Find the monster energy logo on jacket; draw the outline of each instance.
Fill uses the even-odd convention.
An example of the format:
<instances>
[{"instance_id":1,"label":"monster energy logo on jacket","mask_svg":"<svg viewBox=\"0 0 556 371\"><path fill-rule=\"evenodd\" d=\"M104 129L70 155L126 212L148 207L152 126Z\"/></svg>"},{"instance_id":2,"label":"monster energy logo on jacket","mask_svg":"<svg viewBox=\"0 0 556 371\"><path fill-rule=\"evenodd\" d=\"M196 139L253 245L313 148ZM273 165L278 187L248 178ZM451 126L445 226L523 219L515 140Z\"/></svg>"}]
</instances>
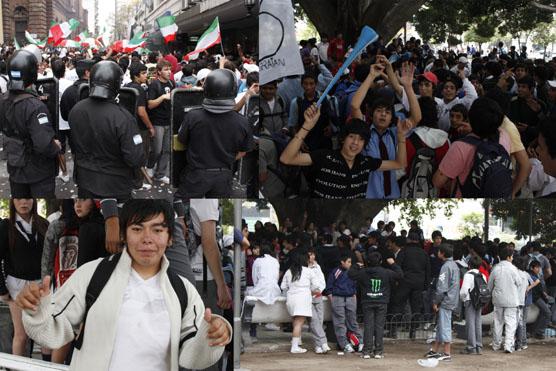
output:
<instances>
[{"instance_id":1,"label":"monster energy logo on jacket","mask_svg":"<svg viewBox=\"0 0 556 371\"><path fill-rule=\"evenodd\" d=\"M367 296L371 297L372 298L382 297L383 296L382 285L382 279L374 278L373 278L369 280L370 282L370 292L367 292Z\"/></svg>"}]
</instances>

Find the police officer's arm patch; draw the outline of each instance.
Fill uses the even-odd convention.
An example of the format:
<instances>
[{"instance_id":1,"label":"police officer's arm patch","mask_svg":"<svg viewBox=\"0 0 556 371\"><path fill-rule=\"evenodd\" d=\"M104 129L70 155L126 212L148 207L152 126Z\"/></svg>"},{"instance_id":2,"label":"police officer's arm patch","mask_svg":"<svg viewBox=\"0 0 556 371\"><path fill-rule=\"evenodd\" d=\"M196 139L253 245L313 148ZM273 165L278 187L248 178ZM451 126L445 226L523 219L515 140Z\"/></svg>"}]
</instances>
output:
<instances>
[{"instance_id":1,"label":"police officer's arm patch","mask_svg":"<svg viewBox=\"0 0 556 371\"><path fill-rule=\"evenodd\" d=\"M47 124L49 121L47 114L43 113L39 113L37 116L37 121L38 119L39 124L44 125L42 124Z\"/></svg>"},{"instance_id":2,"label":"police officer's arm patch","mask_svg":"<svg viewBox=\"0 0 556 371\"><path fill-rule=\"evenodd\" d=\"M133 141L135 145L138 145L142 143L143 142L142 137L138 134L137 134L133 136Z\"/></svg>"}]
</instances>

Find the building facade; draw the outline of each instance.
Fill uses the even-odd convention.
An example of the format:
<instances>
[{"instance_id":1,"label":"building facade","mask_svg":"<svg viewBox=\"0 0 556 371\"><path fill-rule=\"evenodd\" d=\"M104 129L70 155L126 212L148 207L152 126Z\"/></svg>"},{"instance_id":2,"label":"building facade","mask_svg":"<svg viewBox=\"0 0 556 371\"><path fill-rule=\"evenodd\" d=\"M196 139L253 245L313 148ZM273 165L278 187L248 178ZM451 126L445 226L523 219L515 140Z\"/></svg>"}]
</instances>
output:
<instances>
[{"instance_id":1,"label":"building facade","mask_svg":"<svg viewBox=\"0 0 556 371\"><path fill-rule=\"evenodd\" d=\"M84 30L88 29L88 11L82 7L82 0L2 0L2 30L3 38L0 42L12 42L15 36L20 44L26 44L25 37L25 30L29 31L35 38L41 40L47 37L51 21L59 22L63 22L73 18L77 19L80 23L79 28L74 31L75 35Z\"/></svg>"}]
</instances>

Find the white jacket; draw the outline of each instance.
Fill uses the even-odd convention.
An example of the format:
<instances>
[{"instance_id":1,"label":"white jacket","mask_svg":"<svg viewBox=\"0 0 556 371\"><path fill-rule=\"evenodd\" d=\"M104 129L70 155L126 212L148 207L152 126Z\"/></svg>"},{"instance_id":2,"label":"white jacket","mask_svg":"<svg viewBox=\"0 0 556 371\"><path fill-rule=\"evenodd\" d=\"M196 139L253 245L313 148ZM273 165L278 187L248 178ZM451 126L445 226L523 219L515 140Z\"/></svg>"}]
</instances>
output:
<instances>
[{"instance_id":1,"label":"white jacket","mask_svg":"<svg viewBox=\"0 0 556 371\"><path fill-rule=\"evenodd\" d=\"M249 295L255 296L268 305L272 305L281 294L280 286L278 286L279 276L279 261L270 255L266 254L265 255L254 260L252 271L252 277L254 286L250 291Z\"/></svg>"},{"instance_id":2,"label":"white jacket","mask_svg":"<svg viewBox=\"0 0 556 371\"><path fill-rule=\"evenodd\" d=\"M180 303L166 273L170 262L164 256L161 267L161 287L170 319L171 328L170 341L170 370L178 371L178 364L189 369L204 369L217 362L223 353L225 347L210 347L207 338L208 323L203 319L205 308L201 298L193 285L182 277L188 296L188 304L182 320ZM52 349L56 349L73 340L84 317L86 290L94 271L102 259L98 259L81 266L55 294L42 298L37 311L25 310L23 314L23 323L26 333L38 343ZM124 293L131 274L131 259L125 248L115 269L103 290L88 313L85 333L81 350L74 349L70 370L91 371L108 370L116 335L117 323ZM190 337L179 347L180 339ZM226 321L228 327L231 333L231 325Z\"/></svg>"},{"instance_id":3,"label":"white jacket","mask_svg":"<svg viewBox=\"0 0 556 371\"><path fill-rule=\"evenodd\" d=\"M463 281L462 285L460 289L460 298L462 302L466 302L466 301L470 300L470 293L474 288L474 277L473 273L474 274L480 273L478 269L471 269L465 273L463 277ZM482 273L483 278L486 283L486 276Z\"/></svg>"},{"instance_id":4,"label":"white jacket","mask_svg":"<svg viewBox=\"0 0 556 371\"><path fill-rule=\"evenodd\" d=\"M507 308L518 307L520 304L519 294L518 290L521 283L521 278L518 269L511 263L505 260L495 265L489 278L488 288L492 295L492 300L494 307L500 307Z\"/></svg>"}]
</instances>

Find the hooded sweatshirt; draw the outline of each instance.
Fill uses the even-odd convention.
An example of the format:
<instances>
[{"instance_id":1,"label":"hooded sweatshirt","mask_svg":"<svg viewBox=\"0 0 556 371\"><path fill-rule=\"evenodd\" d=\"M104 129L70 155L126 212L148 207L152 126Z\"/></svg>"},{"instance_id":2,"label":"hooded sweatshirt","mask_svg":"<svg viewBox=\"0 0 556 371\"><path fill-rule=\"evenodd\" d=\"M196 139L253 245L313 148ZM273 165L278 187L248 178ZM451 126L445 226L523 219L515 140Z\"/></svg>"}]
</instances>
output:
<instances>
[{"instance_id":1,"label":"hooded sweatshirt","mask_svg":"<svg viewBox=\"0 0 556 371\"><path fill-rule=\"evenodd\" d=\"M421 146L425 146L434 150L435 154L434 162L437 168L447 152L450 144L448 138L448 133L440 129L431 128L423 126L415 128L415 129L412 135L406 141L407 165L405 170L408 175L410 172L411 166L417 150L413 144L413 140L419 140Z\"/></svg>"}]
</instances>

